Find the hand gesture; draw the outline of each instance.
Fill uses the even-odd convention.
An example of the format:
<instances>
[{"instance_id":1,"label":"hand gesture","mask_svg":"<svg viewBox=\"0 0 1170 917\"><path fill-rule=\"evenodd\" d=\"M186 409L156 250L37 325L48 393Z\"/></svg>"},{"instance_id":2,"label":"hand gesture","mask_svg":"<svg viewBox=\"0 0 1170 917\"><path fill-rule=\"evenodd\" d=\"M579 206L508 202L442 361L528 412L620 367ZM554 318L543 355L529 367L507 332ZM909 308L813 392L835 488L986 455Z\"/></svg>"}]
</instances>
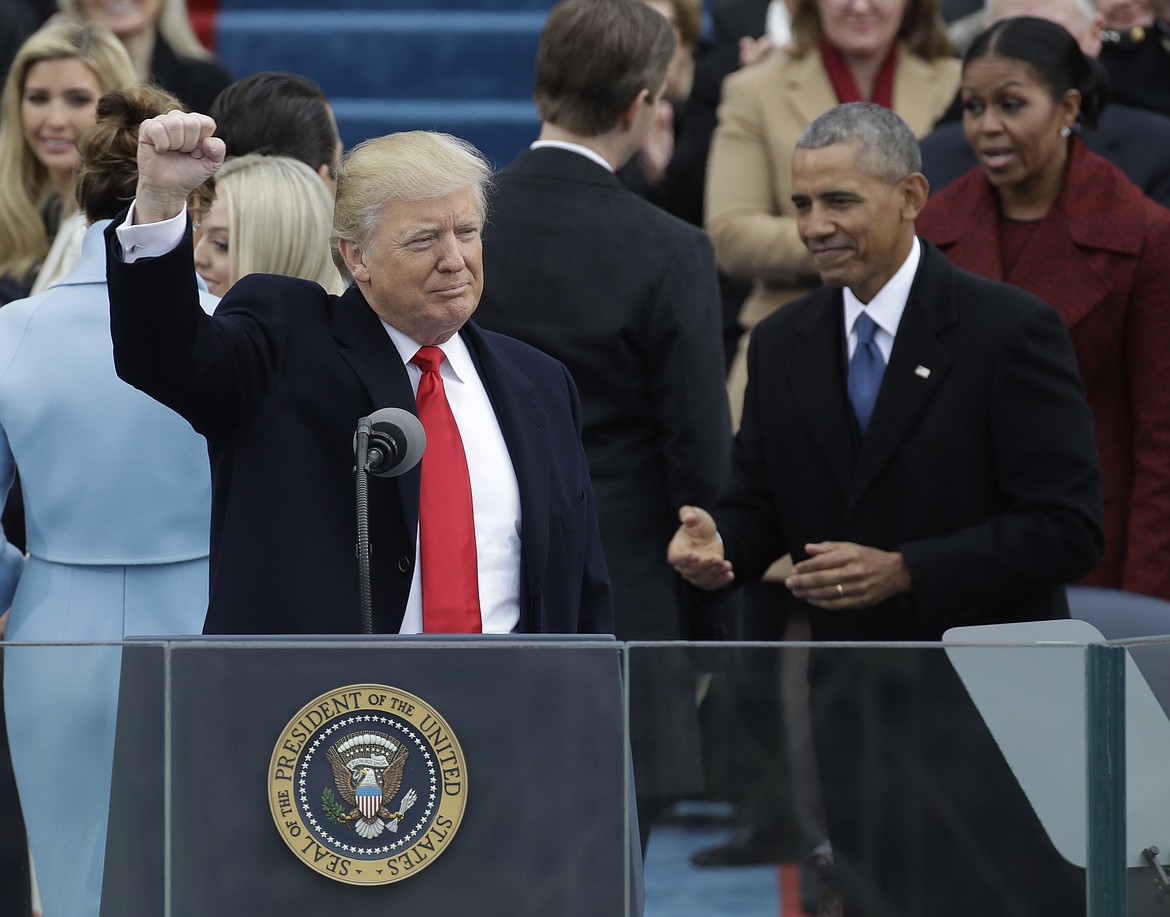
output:
<instances>
[{"instance_id":1,"label":"hand gesture","mask_svg":"<svg viewBox=\"0 0 1170 917\"><path fill-rule=\"evenodd\" d=\"M222 140L212 137L216 123L207 115L171 111L161 116L145 120L140 127L137 158L139 174L136 195L136 222L143 223L155 222L173 217L181 212L190 194L217 171L225 157L225 146Z\"/></svg>"},{"instance_id":2,"label":"hand gesture","mask_svg":"<svg viewBox=\"0 0 1170 917\"><path fill-rule=\"evenodd\" d=\"M738 42L738 62L740 67L745 67L759 62L768 57L774 48L774 44L769 36L765 35L758 38L754 38L749 36L741 37Z\"/></svg>"},{"instance_id":3,"label":"hand gesture","mask_svg":"<svg viewBox=\"0 0 1170 917\"><path fill-rule=\"evenodd\" d=\"M724 558L723 545L718 536L714 519L706 510L691 506L682 506L679 511L679 518L682 524L673 537L668 547L667 559L677 572L693 585L704 590L713 591L730 584L734 579L732 564Z\"/></svg>"},{"instance_id":4,"label":"hand gesture","mask_svg":"<svg viewBox=\"0 0 1170 917\"><path fill-rule=\"evenodd\" d=\"M806 600L818 608L843 610L870 607L896 594L911 591L910 575L900 552L889 552L848 542L822 542L805 546L809 557L795 565L793 572L784 583L795 598Z\"/></svg>"},{"instance_id":5,"label":"hand gesture","mask_svg":"<svg viewBox=\"0 0 1170 917\"><path fill-rule=\"evenodd\" d=\"M658 103L658 108L654 123L643 140L638 153L644 176L651 187L660 184L673 157L675 147L674 126L674 109L668 101L661 99Z\"/></svg>"}]
</instances>

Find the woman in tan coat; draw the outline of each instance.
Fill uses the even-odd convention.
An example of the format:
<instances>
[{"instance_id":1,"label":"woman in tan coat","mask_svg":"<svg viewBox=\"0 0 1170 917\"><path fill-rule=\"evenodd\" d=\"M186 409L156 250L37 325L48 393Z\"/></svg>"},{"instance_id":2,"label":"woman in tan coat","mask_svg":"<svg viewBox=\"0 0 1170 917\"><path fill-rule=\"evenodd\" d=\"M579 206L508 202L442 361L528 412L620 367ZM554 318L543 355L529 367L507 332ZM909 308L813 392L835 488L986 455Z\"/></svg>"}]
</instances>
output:
<instances>
[{"instance_id":1,"label":"woman in tan coat","mask_svg":"<svg viewBox=\"0 0 1170 917\"><path fill-rule=\"evenodd\" d=\"M745 381L743 361L748 333L764 316L819 284L819 275L798 236L792 194L790 163L797 138L810 121L839 102L874 101L896 111L922 137L954 101L959 81L959 63L953 56L936 0L799 0L793 15L793 49L778 52L726 78L707 174L706 221L722 271L755 283L739 317L745 333L729 380L734 416L738 419Z\"/></svg>"}]
</instances>

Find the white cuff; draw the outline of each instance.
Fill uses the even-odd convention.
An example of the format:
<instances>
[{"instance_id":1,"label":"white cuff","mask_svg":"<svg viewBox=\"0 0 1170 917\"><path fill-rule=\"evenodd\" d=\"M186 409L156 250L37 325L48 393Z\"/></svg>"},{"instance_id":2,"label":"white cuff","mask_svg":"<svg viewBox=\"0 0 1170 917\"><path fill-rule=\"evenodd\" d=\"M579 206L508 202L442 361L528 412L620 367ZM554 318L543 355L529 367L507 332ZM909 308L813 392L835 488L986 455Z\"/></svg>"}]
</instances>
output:
<instances>
[{"instance_id":1,"label":"white cuff","mask_svg":"<svg viewBox=\"0 0 1170 917\"><path fill-rule=\"evenodd\" d=\"M133 221L136 210L136 201L131 204L126 220L115 231L123 251L123 262L129 264L141 259L162 256L174 250L181 242L186 231L186 206L177 216L158 222L134 225Z\"/></svg>"}]
</instances>

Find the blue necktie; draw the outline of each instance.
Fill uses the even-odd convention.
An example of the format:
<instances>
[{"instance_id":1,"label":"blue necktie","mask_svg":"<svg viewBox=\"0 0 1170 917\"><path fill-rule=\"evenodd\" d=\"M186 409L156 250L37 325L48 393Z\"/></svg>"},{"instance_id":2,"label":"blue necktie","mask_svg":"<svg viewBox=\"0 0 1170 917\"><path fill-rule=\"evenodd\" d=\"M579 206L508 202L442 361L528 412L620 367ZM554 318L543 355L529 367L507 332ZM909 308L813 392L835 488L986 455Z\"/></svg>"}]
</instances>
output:
<instances>
[{"instance_id":1,"label":"blue necktie","mask_svg":"<svg viewBox=\"0 0 1170 917\"><path fill-rule=\"evenodd\" d=\"M857 345L849 364L847 387L849 396L863 436L866 432L877 397L885 367L884 358L873 337L878 326L867 313L861 312L853 325L857 335Z\"/></svg>"}]
</instances>

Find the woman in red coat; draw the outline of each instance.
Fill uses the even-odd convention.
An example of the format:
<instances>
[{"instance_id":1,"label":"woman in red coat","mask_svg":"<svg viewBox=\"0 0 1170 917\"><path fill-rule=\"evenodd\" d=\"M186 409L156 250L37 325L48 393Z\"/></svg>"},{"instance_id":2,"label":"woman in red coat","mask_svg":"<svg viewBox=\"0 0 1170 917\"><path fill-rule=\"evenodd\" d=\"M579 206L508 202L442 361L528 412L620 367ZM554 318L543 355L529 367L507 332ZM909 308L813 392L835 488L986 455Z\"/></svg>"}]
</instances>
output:
<instances>
[{"instance_id":1,"label":"woman in red coat","mask_svg":"<svg viewBox=\"0 0 1170 917\"><path fill-rule=\"evenodd\" d=\"M1054 305L1070 329L1089 403L1093 409L1104 496L1106 546L1101 565L1083 581L1170 599L1170 212L1144 196L1116 167L1087 149L1076 135L1078 122L1093 126L1106 98L1104 77L1065 30L1052 22L1027 17L1000 21L977 39L964 59L961 83L964 131L981 164L931 198L916 224L920 235L936 244L957 266L1022 287Z\"/></svg>"}]
</instances>

